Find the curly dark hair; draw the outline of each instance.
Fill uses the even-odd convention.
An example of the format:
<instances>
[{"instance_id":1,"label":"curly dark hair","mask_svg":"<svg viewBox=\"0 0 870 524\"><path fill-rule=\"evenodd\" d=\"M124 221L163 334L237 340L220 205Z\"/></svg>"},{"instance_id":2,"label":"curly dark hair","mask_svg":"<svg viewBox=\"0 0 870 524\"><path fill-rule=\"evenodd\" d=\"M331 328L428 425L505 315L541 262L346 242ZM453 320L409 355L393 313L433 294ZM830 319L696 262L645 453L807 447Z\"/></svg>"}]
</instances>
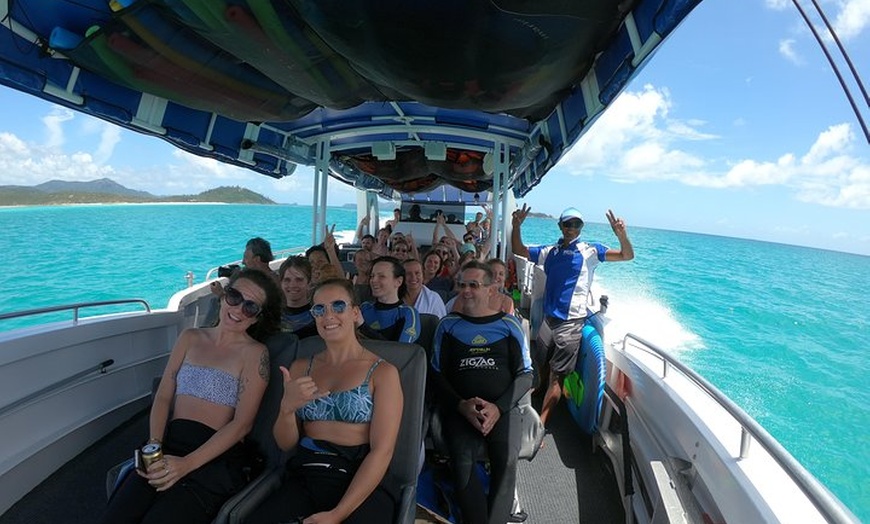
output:
<instances>
[{"instance_id":1,"label":"curly dark hair","mask_svg":"<svg viewBox=\"0 0 870 524\"><path fill-rule=\"evenodd\" d=\"M242 279L247 280L263 290L266 296L258 320L247 329L247 333L257 341L264 343L269 336L279 331L283 301L283 294L272 276L258 270L246 268L236 272L231 278L229 284L230 286L237 281Z\"/></svg>"}]
</instances>

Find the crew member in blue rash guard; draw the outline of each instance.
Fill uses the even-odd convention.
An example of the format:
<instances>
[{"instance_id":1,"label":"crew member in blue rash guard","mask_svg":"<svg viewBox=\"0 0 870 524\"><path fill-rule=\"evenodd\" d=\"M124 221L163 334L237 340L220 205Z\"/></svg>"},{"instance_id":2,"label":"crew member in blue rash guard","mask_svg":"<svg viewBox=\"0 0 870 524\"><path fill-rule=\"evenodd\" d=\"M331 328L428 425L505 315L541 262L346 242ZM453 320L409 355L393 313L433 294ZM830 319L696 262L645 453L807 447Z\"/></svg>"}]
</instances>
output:
<instances>
[{"instance_id":1,"label":"crew member in blue rash guard","mask_svg":"<svg viewBox=\"0 0 870 524\"><path fill-rule=\"evenodd\" d=\"M563 235L555 245L526 247L521 240L521 226L531 209L523 205L523 209L513 212L511 244L513 253L525 257L536 264L542 265L547 276L543 304L544 322L540 327L538 339L541 348L546 350L547 369L541 376L546 389L542 405L541 420L546 425L551 409L561 399L563 378L574 370L580 343L582 330L587 314L587 305L595 268L600 262L628 261L634 258L633 247L628 237L624 221L609 210L606 216L620 244L620 249L616 250L598 243L581 242L579 238L583 225L582 215L576 208L567 208L560 216L559 227Z\"/></svg>"},{"instance_id":2,"label":"crew member in blue rash guard","mask_svg":"<svg viewBox=\"0 0 870 524\"><path fill-rule=\"evenodd\" d=\"M379 257L373 261L370 279L371 293L375 300L362 304L361 309L363 322L369 329L387 340L411 343L415 342L419 336L419 315L416 309L403 303L401 299L407 294L407 287L404 281L405 269L398 260L392 257Z\"/></svg>"},{"instance_id":3,"label":"crew member in blue rash guard","mask_svg":"<svg viewBox=\"0 0 870 524\"><path fill-rule=\"evenodd\" d=\"M502 524L509 521L515 491L517 459L521 444L521 417L517 408L518 401L532 386L532 369L527 340L518 319L490 307L490 300L495 291L490 266L473 260L464 266L458 286L463 299L462 312L449 314L441 320L434 336L432 363L433 379L438 389L445 436L449 449L457 497L465 524ZM481 439L485 442L491 467L489 495L485 496L474 466L474 453Z\"/></svg>"}]
</instances>

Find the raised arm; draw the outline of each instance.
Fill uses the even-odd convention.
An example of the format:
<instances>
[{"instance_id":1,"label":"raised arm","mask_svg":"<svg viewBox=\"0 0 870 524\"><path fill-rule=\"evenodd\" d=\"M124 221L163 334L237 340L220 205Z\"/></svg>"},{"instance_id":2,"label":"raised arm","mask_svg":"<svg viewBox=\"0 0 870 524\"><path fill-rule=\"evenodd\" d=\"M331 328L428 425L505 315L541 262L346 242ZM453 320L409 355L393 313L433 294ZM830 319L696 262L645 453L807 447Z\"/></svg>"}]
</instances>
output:
<instances>
[{"instance_id":1,"label":"raised arm","mask_svg":"<svg viewBox=\"0 0 870 524\"><path fill-rule=\"evenodd\" d=\"M336 507L327 513L338 522L343 521L368 498L382 480L393 456L398 435L404 400L398 373L395 367L386 362L382 362L372 375L371 384L373 388L373 413L369 431L369 440L370 450L362 462L343 496ZM315 522L318 515L313 515Z\"/></svg>"},{"instance_id":2,"label":"raised arm","mask_svg":"<svg viewBox=\"0 0 870 524\"><path fill-rule=\"evenodd\" d=\"M364 234L364 231L368 230L368 225L370 218L369 214L366 214L360 221L357 229L355 233L354 243L357 244L361 243L361 240Z\"/></svg>"},{"instance_id":3,"label":"raised arm","mask_svg":"<svg viewBox=\"0 0 870 524\"><path fill-rule=\"evenodd\" d=\"M492 228L493 220L493 212L488 206L484 205L483 208L484 209L490 224L490 231L483 243L480 254L478 257L479 260L483 262L490 258L490 254L492 246L494 234Z\"/></svg>"},{"instance_id":4,"label":"raised arm","mask_svg":"<svg viewBox=\"0 0 870 524\"><path fill-rule=\"evenodd\" d=\"M438 234L439 226L443 226L445 222L445 218L443 213L439 213L436 217L435 224L433 228L432 237L432 241L431 246L434 248L438 243L439 239Z\"/></svg>"},{"instance_id":5,"label":"raised arm","mask_svg":"<svg viewBox=\"0 0 870 524\"><path fill-rule=\"evenodd\" d=\"M513 212L512 219L511 245L512 253L527 258L529 257L529 251L527 246L522 242L521 235L521 226L531 209L524 204L522 208Z\"/></svg>"},{"instance_id":6,"label":"raised arm","mask_svg":"<svg viewBox=\"0 0 870 524\"><path fill-rule=\"evenodd\" d=\"M409 246L411 258L419 261L420 259L419 251L416 245L415 240L411 232L404 236Z\"/></svg>"},{"instance_id":7,"label":"raised arm","mask_svg":"<svg viewBox=\"0 0 870 524\"><path fill-rule=\"evenodd\" d=\"M620 250L608 249L605 254L605 261L631 261L634 257L633 247L628 237L625 223L623 219L616 217L612 210L608 210L607 217L613 231L620 243Z\"/></svg>"},{"instance_id":8,"label":"raised arm","mask_svg":"<svg viewBox=\"0 0 870 524\"><path fill-rule=\"evenodd\" d=\"M335 223L330 228L325 230L324 245L330 264L337 269L339 275L345 275L345 270L339 258L338 251L334 235Z\"/></svg>"}]
</instances>

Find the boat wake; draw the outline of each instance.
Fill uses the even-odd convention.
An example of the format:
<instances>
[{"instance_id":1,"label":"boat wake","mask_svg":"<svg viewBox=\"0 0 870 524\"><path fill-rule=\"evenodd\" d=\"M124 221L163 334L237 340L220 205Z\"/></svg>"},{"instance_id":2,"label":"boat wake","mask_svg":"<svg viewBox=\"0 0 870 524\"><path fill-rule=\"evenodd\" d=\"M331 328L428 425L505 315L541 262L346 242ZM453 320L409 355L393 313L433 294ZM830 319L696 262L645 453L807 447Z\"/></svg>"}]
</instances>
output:
<instances>
[{"instance_id":1,"label":"boat wake","mask_svg":"<svg viewBox=\"0 0 870 524\"><path fill-rule=\"evenodd\" d=\"M688 351L703 349L707 348L700 336L693 332L678 320L673 310L663 303L641 290L628 288L617 290L613 290L596 282L592 287L594 296L608 295L611 299L607 312L608 319L606 341L608 343L620 340L629 332L648 341L678 357Z\"/></svg>"}]
</instances>

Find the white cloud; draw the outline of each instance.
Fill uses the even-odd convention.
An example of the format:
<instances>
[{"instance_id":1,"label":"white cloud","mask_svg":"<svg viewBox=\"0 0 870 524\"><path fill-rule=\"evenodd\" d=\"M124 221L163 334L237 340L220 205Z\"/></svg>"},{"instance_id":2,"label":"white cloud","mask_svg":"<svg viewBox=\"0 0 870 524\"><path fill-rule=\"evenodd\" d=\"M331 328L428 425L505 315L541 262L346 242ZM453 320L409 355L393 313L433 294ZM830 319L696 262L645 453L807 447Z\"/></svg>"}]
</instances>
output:
<instances>
[{"instance_id":1,"label":"white cloud","mask_svg":"<svg viewBox=\"0 0 870 524\"><path fill-rule=\"evenodd\" d=\"M789 8L792 4L790 0L765 0L765 5L769 8L776 10L783 10Z\"/></svg>"},{"instance_id":2,"label":"white cloud","mask_svg":"<svg viewBox=\"0 0 870 524\"><path fill-rule=\"evenodd\" d=\"M779 41L779 51L781 55L791 62L797 65L801 65L804 63L802 58L798 55L794 48L796 41L793 39L787 39Z\"/></svg>"},{"instance_id":3,"label":"white cloud","mask_svg":"<svg viewBox=\"0 0 870 524\"><path fill-rule=\"evenodd\" d=\"M605 170L615 179L626 181L641 179L669 179L674 172L701 168L704 162L701 158L669 147L674 142L680 140L687 142L709 140L716 136L701 131L702 121L681 121L668 118L671 102L667 89L658 89L646 84L640 92L623 92L600 117L591 131L583 136L565 156L562 163L570 173L578 175L592 175Z\"/></svg>"},{"instance_id":4,"label":"white cloud","mask_svg":"<svg viewBox=\"0 0 870 524\"><path fill-rule=\"evenodd\" d=\"M74 119L76 115L65 108L55 107L42 120L45 126L46 142L42 144L28 143L12 133L0 132L0 185L32 186L51 180L87 181L102 178L110 178L129 188L161 195L194 194L223 185L238 185L265 195L280 202L308 203L313 185L313 175L310 168L300 167L293 176L275 179L255 173L246 169L199 156L167 146L169 161L152 167L138 168L119 167L109 163L115 148L122 140L124 131L119 127L91 118ZM62 146L71 148L65 139L64 126L72 121L77 122L76 136L92 139L94 151L79 150L65 153ZM355 197L340 183L334 182L329 185L331 195L336 195L338 202L353 201Z\"/></svg>"},{"instance_id":5,"label":"white cloud","mask_svg":"<svg viewBox=\"0 0 870 524\"><path fill-rule=\"evenodd\" d=\"M840 40L847 41L859 36L870 23L870 0L838 0L834 2L823 3L822 8ZM816 31L829 43L833 42L827 28L816 11L806 4L804 10L815 27ZM794 10L792 0L765 0L766 7L778 11ZM780 42L780 53L793 61L793 40L788 39ZM800 28L793 31L805 38L813 38L801 19Z\"/></svg>"},{"instance_id":6,"label":"white cloud","mask_svg":"<svg viewBox=\"0 0 870 524\"><path fill-rule=\"evenodd\" d=\"M100 142L94 154L95 161L100 164L108 162L111 157L115 147L121 141L121 129L115 125L104 122L100 135Z\"/></svg>"},{"instance_id":7,"label":"white cloud","mask_svg":"<svg viewBox=\"0 0 870 524\"><path fill-rule=\"evenodd\" d=\"M865 28L870 24L870 0L847 0L841 4L842 8L837 14L832 24L839 37L844 40L852 39L862 33Z\"/></svg>"},{"instance_id":8,"label":"white cloud","mask_svg":"<svg viewBox=\"0 0 870 524\"><path fill-rule=\"evenodd\" d=\"M710 153L702 155L693 152L701 142L710 143L715 147L718 137L702 130L706 122L695 120L678 120L670 116L671 102L667 90L646 86L639 92L625 91L599 119L594 128L584 135L561 162L572 175L592 176L604 174L614 182L635 183L643 181L674 181L688 186L738 190L745 187L784 186L800 201L835 207L870 209L870 164L853 154L857 138L849 124L834 125L823 131L804 153L783 152L774 160L746 158L718 159Z\"/></svg>"},{"instance_id":9,"label":"white cloud","mask_svg":"<svg viewBox=\"0 0 870 524\"><path fill-rule=\"evenodd\" d=\"M61 106L54 106L49 114L41 119L46 127L46 146L50 148L60 148L65 142L65 137L63 129L63 123L74 119L74 113L70 110Z\"/></svg>"}]
</instances>

